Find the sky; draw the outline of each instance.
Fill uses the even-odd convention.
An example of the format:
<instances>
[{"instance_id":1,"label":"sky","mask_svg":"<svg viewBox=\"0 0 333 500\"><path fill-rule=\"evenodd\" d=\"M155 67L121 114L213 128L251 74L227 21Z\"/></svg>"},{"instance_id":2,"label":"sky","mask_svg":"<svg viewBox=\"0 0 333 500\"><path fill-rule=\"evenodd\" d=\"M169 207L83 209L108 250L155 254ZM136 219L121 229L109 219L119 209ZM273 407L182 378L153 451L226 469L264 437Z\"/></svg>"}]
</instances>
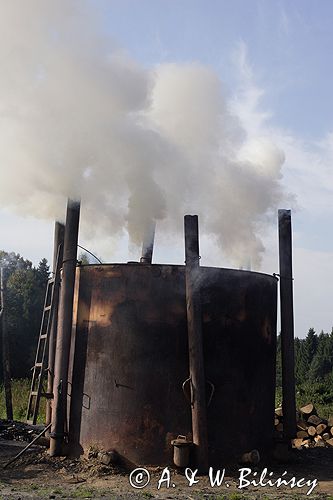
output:
<instances>
[{"instance_id":1,"label":"sky","mask_svg":"<svg viewBox=\"0 0 333 500\"><path fill-rule=\"evenodd\" d=\"M43 257L52 258L53 217L64 217L66 187L58 186L63 198L52 195L52 203L29 185L33 171L38 182L44 176L54 183L54 170L31 170L35 159L51 164L53 160L42 149L35 154L37 137L49 147L47 133L56 130L45 114L45 137L42 128L11 127L18 116L29 117L30 101L38 111L39 99L48 104L67 82L60 68L73 72L69 84L80 89L80 82L89 80L89 88L82 82L82 103L89 100L97 89L105 99L101 107L90 105L89 119L98 132L109 125L108 114L123 112L134 115L140 105L141 118L160 135L141 137L134 123L130 128L132 140L140 143L135 153L144 159L143 145L147 145L147 161L163 188L177 191L177 185L164 176L163 166L156 168L155 143L173 165L170 177L193 180L190 202L180 203L168 194L160 208L158 190L146 192L156 211L157 225L154 261L162 263L184 263L181 216L187 209L200 214L202 264L226 267L241 267L240 255L247 246L253 251L252 269L271 274L278 273L277 208L292 208L295 315L295 334L303 338L310 327L328 332L332 330L333 237L330 229L333 218L333 101L331 97L333 82L331 63L333 3L329 0L238 0L228 1L170 0L48 1L30 0L29 5L34 5L31 31L24 25L27 58L19 49L21 23L29 25L29 13L8 8L9 0L0 0L5 21L15 35L0 35L2 74L17 75L17 81L0 86L0 184L0 205L1 249L18 252L36 264ZM122 262L139 259L138 235L131 236L131 228L144 205L141 199L127 217L110 208L110 227L105 220L99 230L92 230L99 209L108 220L106 209L110 203L99 204L98 183L94 200L83 194L81 244L97 254L105 262ZM119 87L109 93L125 99L123 108L108 106L108 88L100 85L105 75L95 61L106 48L116 55L111 61L114 78L125 68ZM47 18L69 27L75 41L66 41L57 52L49 44L39 53L45 33L39 34L39 27ZM35 93L22 91L31 54L39 54L40 61L49 60L39 71L40 90ZM217 131L227 138L210 143L215 108L221 105L223 127ZM124 189L117 181L118 169L111 169L107 189ZM63 118L67 109L58 103L58 123L65 129L72 116ZM199 132L207 142L196 149L199 131L191 129L191 124L204 123L208 126ZM118 122L110 127L110 143L115 150L120 143L115 139L119 126ZM168 113L176 113L180 107L188 121L173 122ZM52 92L44 90L43 83L54 69ZM67 137L54 134L54 145L58 152ZM130 186L138 171L128 167L126 186ZM55 168L66 177L67 163L58 159ZM19 168L28 170L23 183L17 183ZM101 74L99 81L88 78L92 68ZM237 175L225 181L232 169L222 170L230 163ZM207 172L198 174L195 169L206 162ZM250 163L257 168L251 175L243 168ZM154 104L144 105L140 89ZM255 220L251 234L246 232L246 226L252 224L250 214ZM83 178L90 178L90 166L85 165ZM191 151L202 158L202 164L191 158ZM126 161L127 157L120 148L115 154ZM16 106L26 112L20 115L11 111ZM244 233L246 243L242 246L237 239ZM53 11L55 4L63 6L63 12ZM185 158L187 169L180 167L180 158ZM107 174L103 166L107 158L101 158L101 171ZM25 144L25 135L31 135L28 148ZM137 194L129 193L129 206ZM59 54L68 64L61 66ZM85 68L82 60L93 61ZM71 182L79 177L76 169ZM20 135L9 135L8 128ZM118 221L126 217L127 226ZM224 236L219 240L219 226ZM95 155L99 145L90 151ZM211 143L213 153L206 151ZM86 118L78 113L78 121ZM71 186L68 194L76 193ZM108 145L107 137L101 144Z\"/></svg>"}]
</instances>

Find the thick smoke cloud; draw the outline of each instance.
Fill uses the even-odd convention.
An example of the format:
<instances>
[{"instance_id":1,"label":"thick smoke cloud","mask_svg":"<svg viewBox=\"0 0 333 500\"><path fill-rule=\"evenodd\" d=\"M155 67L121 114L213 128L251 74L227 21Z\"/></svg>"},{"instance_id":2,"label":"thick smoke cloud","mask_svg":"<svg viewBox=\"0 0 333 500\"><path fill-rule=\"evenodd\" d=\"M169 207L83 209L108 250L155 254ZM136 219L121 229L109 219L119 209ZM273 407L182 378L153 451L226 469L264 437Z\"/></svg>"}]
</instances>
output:
<instances>
[{"instance_id":1,"label":"thick smoke cloud","mask_svg":"<svg viewBox=\"0 0 333 500\"><path fill-rule=\"evenodd\" d=\"M163 221L166 231L173 234L181 231L184 213L199 213L202 232L216 241L237 266L250 261L257 267L264 247L259 236L271 213L275 210L283 195L280 183L284 154L266 138L248 136L237 116L231 114L221 81L213 70L196 63L182 64L164 64L148 69L136 62L110 39L103 36L97 13L82 2L67 0L31 0L27 2L2 0L0 22L0 204L17 212L45 218L62 217L66 197L82 198L85 236L93 238L97 234L120 235L127 231L133 244L140 244L148 220Z\"/></svg>"}]
</instances>

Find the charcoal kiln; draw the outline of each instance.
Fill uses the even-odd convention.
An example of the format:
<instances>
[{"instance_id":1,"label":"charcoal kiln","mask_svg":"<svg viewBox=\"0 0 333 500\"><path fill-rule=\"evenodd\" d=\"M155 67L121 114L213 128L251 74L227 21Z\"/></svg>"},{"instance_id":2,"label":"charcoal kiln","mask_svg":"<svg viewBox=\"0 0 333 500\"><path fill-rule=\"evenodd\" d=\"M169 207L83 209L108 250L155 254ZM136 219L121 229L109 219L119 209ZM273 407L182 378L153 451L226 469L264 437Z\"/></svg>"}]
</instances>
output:
<instances>
[{"instance_id":1,"label":"charcoal kiln","mask_svg":"<svg viewBox=\"0 0 333 500\"><path fill-rule=\"evenodd\" d=\"M76 266L71 342L68 357L68 394L62 433L53 426L51 434L51 450L58 450L60 441L68 440L67 453L80 456L91 447L106 450L114 450L134 465L166 465L172 463L173 449L171 442L181 435L191 441L194 436L193 409L199 396L195 391L191 366L193 351L189 337L189 314L187 265L151 264L152 248L148 246L148 258L125 264L97 264ZM207 458L209 465L220 465L256 448L262 455L273 447L276 352L277 293L277 276L242 270L197 266L193 284L200 302L200 331L202 342L202 365L205 420L207 439ZM63 393L66 384L56 376L58 385L52 389ZM57 411L54 400L52 406L52 420L56 419Z\"/></svg>"},{"instance_id":2,"label":"charcoal kiln","mask_svg":"<svg viewBox=\"0 0 333 500\"><path fill-rule=\"evenodd\" d=\"M189 435L191 431L191 407L188 394L182 388L189 375L184 266L133 264L83 265L77 271L77 281L71 381L70 432L71 447L86 448L92 445L106 449L114 449L134 463L141 464L167 464L172 457L171 442L178 434ZM210 458L218 461L233 455L235 451L271 446L274 419L276 292L276 277L244 271L200 267L199 279L202 300L204 355L207 383L207 412Z\"/></svg>"}]
</instances>

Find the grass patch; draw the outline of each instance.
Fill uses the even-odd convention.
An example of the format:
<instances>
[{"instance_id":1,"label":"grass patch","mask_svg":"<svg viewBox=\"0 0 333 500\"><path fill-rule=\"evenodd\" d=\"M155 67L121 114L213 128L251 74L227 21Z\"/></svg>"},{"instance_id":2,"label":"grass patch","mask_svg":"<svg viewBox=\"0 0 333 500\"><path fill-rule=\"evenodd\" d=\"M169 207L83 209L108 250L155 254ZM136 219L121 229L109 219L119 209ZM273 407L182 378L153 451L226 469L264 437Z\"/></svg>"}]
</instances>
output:
<instances>
[{"instance_id":1,"label":"grass patch","mask_svg":"<svg viewBox=\"0 0 333 500\"><path fill-rule=\"evenodd\" d=\"M75 490L70 492L71 499L72 498L95 498L96 496L96 490L88 487L80 487Z\"/></svg>"},{"instance_id":2,"label":"grass patch","mask_svg":"<svg viewBox=\"0 0 333 500\"><path fill-rule=\"evenodd\" d=\"M228 498L231 500L245 500L246 498L243 494L235 493L231 493Z\"/></svg>"},{"instance_id":3,"label":"grass patch","mask_svg":"<svg viewBox=\"0 0 333 500\"><path fill-rule=\"evenodd\" d=\"M25 421L28 402L31 382L29 379L19 379L15 380L12 380L12 396L13 412L14 420L21 421ZM0 385L0 419L6 419L6 413L5 400L4 389L3 385ZM40 402L40 406L38 419L38 423L45 423L45 414L46 402L45 398L41 398Z\"/></svg>"}]
</instances>

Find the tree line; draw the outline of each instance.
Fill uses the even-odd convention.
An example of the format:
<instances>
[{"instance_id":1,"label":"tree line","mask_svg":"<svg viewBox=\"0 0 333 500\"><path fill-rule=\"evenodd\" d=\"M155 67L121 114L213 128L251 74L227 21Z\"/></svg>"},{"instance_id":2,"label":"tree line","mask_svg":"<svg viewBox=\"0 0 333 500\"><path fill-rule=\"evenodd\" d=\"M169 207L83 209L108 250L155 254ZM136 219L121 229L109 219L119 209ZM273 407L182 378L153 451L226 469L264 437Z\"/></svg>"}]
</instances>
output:
<instances>
[{"instance_id":1,"label":"tree line","mask_svg":"<svg viewBox=\"0 0 333 500\"><path fill-rule=\"evenodd\" d=\"M296 338L294 342L295 348L295 375L297 395L302 397L306 395L308 401L312 400L324 405L333 403L333 328L331 333L325 333L322 331L318 336L313 328L310 328L305 339ZM281 337L279 334L277 342L277 375L276 380L278 389L282 385L281 358Z\"/></svg>"},{"instance_id":2,"label":"tree line","mask_svg":"<svg viewBox=\"0 0 333 500\"><path fill-rule=\"evenodd\" d=\"M36 349L44 301L45 292L50 273L48 264L46 259L42 259L37 267L33 266L32 262L13 252L8 253L0 250L0 266L3 270L3 277L5 288L4 292L6 315L6 326L8 334L12 378L23 378L31 376L31 369L34 365ZM0 358L2 361L2 346L0 342ZM0 370L0 379L2 380L2 370Z\"/></svg>"}]
</instances>

